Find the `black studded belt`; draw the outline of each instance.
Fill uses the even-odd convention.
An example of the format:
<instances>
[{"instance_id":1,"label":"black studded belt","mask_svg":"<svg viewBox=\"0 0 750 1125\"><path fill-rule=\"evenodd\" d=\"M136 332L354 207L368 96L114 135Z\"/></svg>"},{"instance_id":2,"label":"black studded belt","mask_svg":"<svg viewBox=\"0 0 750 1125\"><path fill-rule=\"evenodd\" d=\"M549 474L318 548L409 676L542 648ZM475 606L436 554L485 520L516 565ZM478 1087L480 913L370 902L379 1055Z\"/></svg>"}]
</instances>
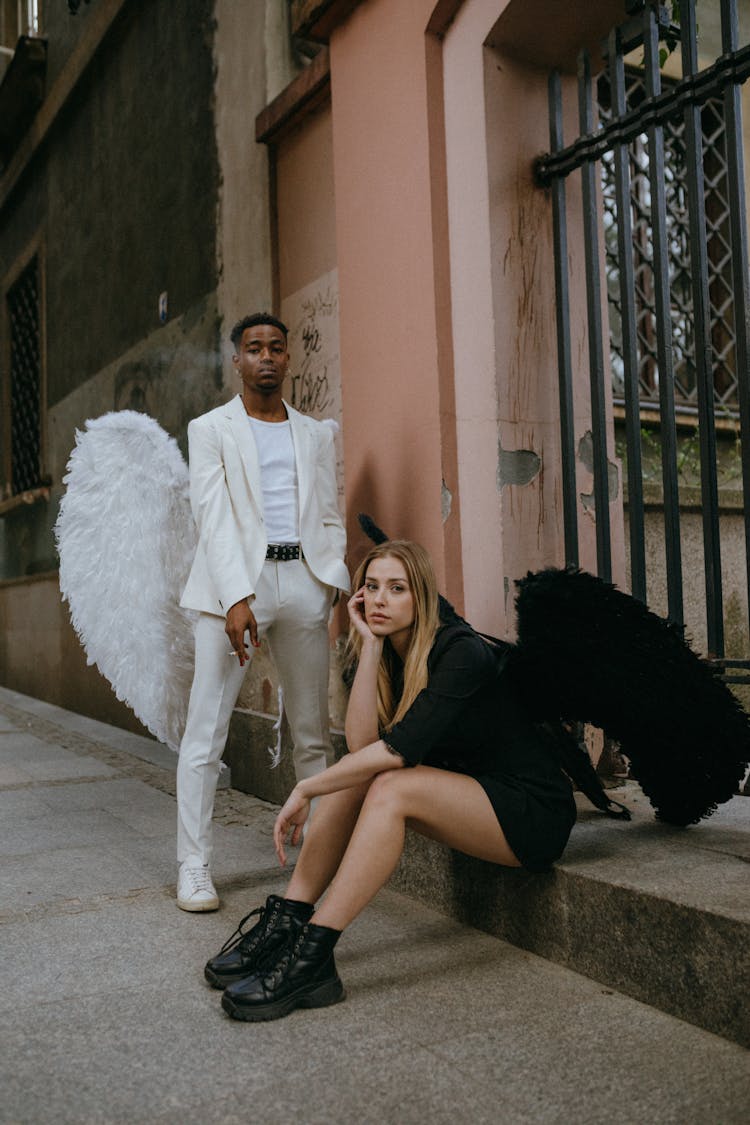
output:
<instances>
[{"instance_id":1,"label":"black studded belt","mask_svg":"<svg viewBox=\"0 0 750 1125\"><path fill-rule=\"evenodd\" d=\"M268 544L266 555L266 560L277 561L291 561L303 558L301 547L297 544Z\"/></svg>"}]
</instances>

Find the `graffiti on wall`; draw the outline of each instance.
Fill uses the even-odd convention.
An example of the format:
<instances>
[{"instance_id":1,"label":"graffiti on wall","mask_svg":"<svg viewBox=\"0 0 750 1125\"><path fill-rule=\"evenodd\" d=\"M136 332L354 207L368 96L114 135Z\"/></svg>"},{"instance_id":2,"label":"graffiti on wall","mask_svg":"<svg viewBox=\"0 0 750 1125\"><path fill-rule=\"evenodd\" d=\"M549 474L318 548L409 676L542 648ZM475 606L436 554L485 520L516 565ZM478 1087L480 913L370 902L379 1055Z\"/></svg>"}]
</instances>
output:
<instances>
[{"instance_id":1,"label":"graffiti on wall","mask_svg":"<svg viewBox=\"0 0 750 1125\"><path fill-rule=\"evenodd\" d=\"M338 424L339 430L335 440L337 457L337 476L340 502L343 511L343 465L341 427L342 420L338 312L338 290L337 271L333 269L281 302L281 316L289 329L290 364L287 391L291 405L302 412L320 420L332 417Z\"/></svg>"}]
</instances>

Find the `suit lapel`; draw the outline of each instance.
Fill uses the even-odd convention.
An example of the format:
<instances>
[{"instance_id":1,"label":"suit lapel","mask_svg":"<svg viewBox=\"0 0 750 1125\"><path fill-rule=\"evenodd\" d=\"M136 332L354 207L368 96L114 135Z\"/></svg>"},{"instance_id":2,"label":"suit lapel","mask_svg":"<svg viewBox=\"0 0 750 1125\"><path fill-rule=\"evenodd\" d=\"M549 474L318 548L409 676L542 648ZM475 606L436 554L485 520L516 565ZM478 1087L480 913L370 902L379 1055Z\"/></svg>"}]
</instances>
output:
<instances>
[{"instance_id":1,"label":"suit lapel","mask_svg":"<svg viewBox=\"0 0 750 1125\"><path fill-rule=\"evenodd\" d=\"M285 402L288 416L290 423L295 453L298 483L299 505L300 518L307 505L308 495L311 485L310 463L311 459L311 437L303 416L293 408Z\"/></svg>"},{"instance_id":2,"label":"suit lapel","mask_svg":"<svg viewBox=\"0 0 750 1125\"><path fill-rule=\"evenodd\" d=\"M243 466L253 500L262 516L262 510L261 477L257 449L251 425L240 396L235 396L227 405L227 420L240 454Z\"/></svg>"}]
</instances>

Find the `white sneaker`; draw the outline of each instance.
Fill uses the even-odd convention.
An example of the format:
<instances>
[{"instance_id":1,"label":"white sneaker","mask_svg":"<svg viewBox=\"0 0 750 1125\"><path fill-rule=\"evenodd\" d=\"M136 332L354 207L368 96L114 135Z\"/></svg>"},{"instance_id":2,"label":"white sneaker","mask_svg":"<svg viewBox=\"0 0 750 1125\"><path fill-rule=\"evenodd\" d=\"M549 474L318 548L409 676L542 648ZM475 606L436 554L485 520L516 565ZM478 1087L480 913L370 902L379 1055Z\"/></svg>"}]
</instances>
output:
<instances>
[{"instance_id":1,"label":"white sneaker","mask_svg":"<svg viewBox=\"0 0 750 1125\"><path fill-rule=\"evenodd\" d=\"M208 865L191 865L187 863L182 863L179 870L177 890L177 904L180 909L190 912L204 912L217 910L219 906L219 899L213 883Z\"/></svg>"}]
</instances>

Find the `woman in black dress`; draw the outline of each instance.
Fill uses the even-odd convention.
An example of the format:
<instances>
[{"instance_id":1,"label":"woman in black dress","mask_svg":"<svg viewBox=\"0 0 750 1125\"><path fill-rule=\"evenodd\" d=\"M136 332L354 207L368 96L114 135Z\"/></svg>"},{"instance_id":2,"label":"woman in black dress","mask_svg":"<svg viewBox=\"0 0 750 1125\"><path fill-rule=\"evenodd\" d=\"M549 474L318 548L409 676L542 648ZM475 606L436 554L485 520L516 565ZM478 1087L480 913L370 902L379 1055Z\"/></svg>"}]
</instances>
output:
<instances>
[{"instance_id":1,"label":"woman in black dress","mask_svg":"<svg viewBox=\"0 0 750 1125\"><path fill-rule=\"evenodd\" d=\"M322 773L297 784L278 815L273 835L280 864L286 864L286 839L298 844L314 798L319 798L285 897L271 895L264 906L246 917L218 955L209 961L204 974L213 986L224 988L223 1007L234 1018L255 1021L279 1018L297 1007L321 1007L344 999L332 952L342 930L358 915L390 877L402 853L406 826L476 858L507 866L543 871L562 854L576 816L572 790L541 733L518 706L505 668L508 648L488 643L460 618L441 623L436 579L425 549L406 541L388 541L370 551L355 576L355 595L349 600L350 651L356 667L346 719L347 755ZM245 924L257 914L257 922L248 930Z\"/></svg>"}]
</instances>

